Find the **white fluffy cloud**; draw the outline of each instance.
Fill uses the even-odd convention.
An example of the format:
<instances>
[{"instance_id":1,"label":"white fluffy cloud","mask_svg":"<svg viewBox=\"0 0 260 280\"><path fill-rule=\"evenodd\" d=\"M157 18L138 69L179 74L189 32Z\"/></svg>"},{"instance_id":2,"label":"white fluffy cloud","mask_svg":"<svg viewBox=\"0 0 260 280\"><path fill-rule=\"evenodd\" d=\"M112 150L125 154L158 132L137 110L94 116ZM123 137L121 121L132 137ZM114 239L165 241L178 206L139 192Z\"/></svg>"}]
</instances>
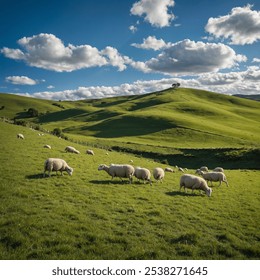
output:
<instances>
[{"instance_id":1,"label":"white fluffy cloud","mask_svg":"<svg viewBox=\"0 0 260 280\"><path fill-rule=\"evenodd\" d=\"M130 11L132 15L141 16L145 15L145 21L149 22L151 25L162 28L163 27L169 26L171 21L174 17L174 15L169 12L167 8L175 6L174 5L174 1L172 0L141 0L139 1L134 3Z\"/></svg>"},{"instance_id":2,"label":"white fluffy cloud","mask_svg":"<svg viewBox=\"0 0 260 280\"><path fill-rule=\"evenodd\" d=\"M209 73L187 78L166 78L158 80L137 81L131 84L127 83L112 87L108 86L84 87L79 87L75 90L55 91L38 92L33 94L19 93L22 95L31 96L39 98L57 100L77 100L84 99L103 98L107 97L137 95L163 90L171 87L172 83L180 83L183 88L194 88L227 94L258 94L260 90L260 67L252 66L245 71L225 73Z\"/></svg>"},{"instance_id":3,"label":"white fluffy cloud","mask_svg":"<svg viewBox=\"0 0 260 280\"><path fill-rule=\"evenodd\" d=\"M244 7L237 7L232 9L230 14L216 18L210 18L205 28L206 31L218 38L230 38L232 44L240 45L251 44L255 42L260 39L260 11L251 10L252 6L248 5Z\"/></svg>"},{"instance_id":4,"label":"white fluffy cloud","mask_svg":"<svg viewBox=\"0 0 260 280\"><path fill-rule=\"evenodd\" d=\"M18 85L35 85L39 83L39 81L38 80L34 80L26 76L10 76L5 78L6 82L7 82Z\"/></svg>"},{"instance_id":5,"label":"white fluffy cloud","mask_svg":"<svg viewBox=\"0 0 260 280\"><path fill-rule=\"evenodd\" d=\"M196 42L187 39L170 45L166 48L155 58L151 59L145 63L148 69L166 74L179 75L188 75L204 73L211 72L216 72L222 69L231 68L237 65L238 62L246 62L246 57L241 55L237 55L233 49L223 44Z\"/></svg>"},{"instance_id":6,"label":"white fluffy cloud","mask_svg":"<svg viewBox=\"0 0 260 280\"><path fill-rule=\"evenodd\" d=\"M18 40L19 45L23 48L24 51L17 49L3 48L1 51L5 56L12 59L23 60L31 66L59 72L70 72L78 69L110 65L118 67L120 71L125 69L124 61L126 61L128 57L121 56L115 48L107 47L103 50L100 51L96 48L89 45L85 45L75 46L71 44L65 46L63 42L53 34L42 34L35 35L31 37L25 37Z\"/></svg>"},{"instance_id":7,"label":"white fluffy cloud","mask_svg":"<svg viewBox=\"0 0 260 280\"><path fill-rule=\"evenodd\" d=\"M146 49L160 50L161 49L167 46L167 43L163 42L165 41L161 39L158 39L154 36L149 36L145 39L143 39L143 43L141 44L134 43L132 44L131 45L137 48Z\"/></svg>"}]
</instances>

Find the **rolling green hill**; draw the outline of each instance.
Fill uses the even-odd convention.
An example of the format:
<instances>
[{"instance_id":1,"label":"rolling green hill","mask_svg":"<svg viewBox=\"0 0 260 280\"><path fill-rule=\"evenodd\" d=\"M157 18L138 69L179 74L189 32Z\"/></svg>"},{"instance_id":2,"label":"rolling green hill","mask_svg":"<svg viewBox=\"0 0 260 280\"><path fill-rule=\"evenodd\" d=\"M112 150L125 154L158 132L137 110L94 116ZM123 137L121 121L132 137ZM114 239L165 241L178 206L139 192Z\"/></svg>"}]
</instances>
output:
<instances>
[{"instance_id":1,"label":"rolling green hill","mask_svg":"<svg viewBox=\"0 0 260 280\"><path fill-rule=\"evenodd\" d=\"M158 156L160 160L165 159L171 164L177 155L183 154L184 164L189 165L190 160L196 156L194 152L199 149L214 156L213 165L216 161L216 157L221 157L219 149L227 149L220 152L229 154L231 149L241 149L236 159L237 163L236 167L240 167L238 163L241 158L241 154L253 155L252 149L258 149L255 155L259 154L260 134L260 102L200 90L180 88L176 90L170 89L164 91L143 95L79 101L74 102L62 101L57 102L4 94L0 94L0 107L5 106L0 112L0 117L16 118L16 120L30 121L36 123L45 129L51 131L55 128L60 128L67 137L75 142L82 142L101 147L108 147L118 150L122 150L153 157ZM30 107L39 111L39 116L32 118L28 118L27 111ZM252 168L256 167L251 164L242 167ZM235 157L235 153L231 152L230 158ZM189 153L192 157L184 157ZM253 159L254 165L257 159Z\"/></svg>"}]
</instances>

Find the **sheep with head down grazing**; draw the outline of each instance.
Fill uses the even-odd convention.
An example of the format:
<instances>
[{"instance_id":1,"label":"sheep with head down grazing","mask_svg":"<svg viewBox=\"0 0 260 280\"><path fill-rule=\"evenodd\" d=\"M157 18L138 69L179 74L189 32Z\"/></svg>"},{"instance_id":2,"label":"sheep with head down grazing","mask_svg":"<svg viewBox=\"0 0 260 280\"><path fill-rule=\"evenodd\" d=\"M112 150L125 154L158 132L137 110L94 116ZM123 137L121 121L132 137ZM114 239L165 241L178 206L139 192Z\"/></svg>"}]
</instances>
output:
<instances>
[{"instance_id":1,"label":"sheep with head down grazing","mask_svg":"<svg viewBox=\"0 0 260 280\"><path fill-rule=\"evenodd\" d=\"M72 146L68 146L65 148L65 152L73 153L78 154L80 154L80 152L73 147Z\"/></svg>"},{"instance_id":2,"label":"sheep with head down grazing","mask_svg":"<svg viewBox=\"0 0 260 280\"><path fill-rule=\"evenodd\" d=\"M207 182L210 181L212 186L212 182L219 182L219 187L223 181L226 185L226 186L230 186L228 184L228 182L224 173L220 172L206 172L200 171L200 173L199 173Z\"/></svg>"},{"instance_id":3,"label":"sheep with head down grazing","mask_svg":"<svg viewBox=\"0 0 260 280\"><path fill-rule=\"evenodd\" d=\"M50 173L52 171L60 171L62 176L64 174L61 172L65 171L71 176L73 172L73 168L69 167L65 160L57 158L49 158L45 161L44 166L44 170L43 177L45 177L45 174L47 170L48 172L49 177L51 176Z\"/></svg>"},{"instance_id":4,"label":"sheep with head down grazing","mask_svg":"<svg viewBox=\"0 0 260 280\"><path fill-rule=\"evenodd\" d=\"M212 190L212 189L208 187L207 183L203 178L193 175L189 174L185 174L181 176L180 181L180 191L183 186L186 193L186 188L192 189L192 192L196 189L205 191L206 195L209 197L211 196Z\"/></svg>"},{"instance_id":5,"label":"sheep with head down grazing","mask_svg":"<svg viewBox=\"0 0 260 280\"><path fill-rule=\"evenodd\" d=\"M135 170L133 166L128 164L111 164L110 166L104 165L106 164L101 164L100 166L99 164L98 171L105 170L112 178L113 179L115 177L119 177L122 181L122 178L128 178L131 184L132 182L132 178L134 174Z\"/></svg>"},{"instance_id":6,"label":"sheep with head down grazing","mask_svg":"<svg viewBox=\"0 0 260 280\"><path fill-rule=\"evenodd\" d=\"M155 167L157 168L154 168L153 172L153 176L155 180L163 182L161 181L164 179L165 173L163 169L159 167Z\"/></svg>"},{"instance_id":7,"label":"sheep with head down grazing","mask_svg":"<svg viewBox=\"0 0 260 280\"><path fill-rule=\"evenodd\" d=\"M150 170L146 168L136 167L135 170L134 175L137 179L142 180L143 180L144 184L146 180L147 181L152 185L151 176Z\"/></svg>"},{"instance_id":8,"label":"sheep with head down grazing","mask_svg":"<svg viewBox=\"0 0 260 280\"><path fill-rule=\"evenodd\" d=\"M19 139L23 139L24 141L25 138L23 134L19 133L18 135L17 133L17 138Z\"/></svg>"}]
</instances>

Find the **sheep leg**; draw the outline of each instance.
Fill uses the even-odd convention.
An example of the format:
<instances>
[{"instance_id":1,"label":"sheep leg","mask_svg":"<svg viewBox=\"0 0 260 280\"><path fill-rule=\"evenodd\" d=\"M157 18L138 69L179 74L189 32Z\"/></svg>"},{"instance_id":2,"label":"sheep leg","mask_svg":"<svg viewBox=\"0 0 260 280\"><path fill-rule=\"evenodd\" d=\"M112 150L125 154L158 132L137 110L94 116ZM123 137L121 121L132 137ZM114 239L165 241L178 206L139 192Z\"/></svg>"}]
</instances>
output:
<instances>
[{"instance_id":1,"label":"sheep leg","mask_svg":"<svg viewBox=\"0 0 260 280\"><path fill-rule=\"evenodd\" d=\"M222 182L221 180L218 186L219 187L220 187Z\"/></svg>"},{"instance_id":2,"label":"sheep leg","mask_svg":"<svg viewBox=\"0 0 260 280\"><path fill-rule=\"evenodd\" d=\"M223 181L225 182L227 187L229 187L228 181L226 180Z\"/></svg>"}]
</instances>

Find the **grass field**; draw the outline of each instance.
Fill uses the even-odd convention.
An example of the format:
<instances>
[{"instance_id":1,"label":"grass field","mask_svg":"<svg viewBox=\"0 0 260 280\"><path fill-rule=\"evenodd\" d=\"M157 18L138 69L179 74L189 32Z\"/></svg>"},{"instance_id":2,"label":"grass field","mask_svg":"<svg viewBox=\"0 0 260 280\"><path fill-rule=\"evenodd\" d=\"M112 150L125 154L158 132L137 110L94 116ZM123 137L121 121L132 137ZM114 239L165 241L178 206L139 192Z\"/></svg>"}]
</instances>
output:
<instances>
[{"instance_id":1,"label":"grass field","mask_svg":"<svg viewBox=\"0 0 260 280\"><path fill-rule=\"evenodd\" d=\"M259 189L260 171L252 169L229 169L225 171L230 187L223 185L221 187L213 186L213 195L209 198L204 194L179 191L179 180L181 173L167 173L163 183L143 184L136 181L131 185L116 178L112 181L104 171L96 171L100 163L128 163L132 159L134 165L147 167L151 170L158 166L165 167L167 166L144 157L112 151L96 148L94 157L84 154L88 147L77 143L72 144L82 153L78 155L65 153L64 148L71 143L49 134L38 136L38 132L25 127L0 122L0 159L1 176L0 187L0 259L179 259L260 259L260 236L259 232L260 210L260 194ZM62 157L75 169L73 175L56 176L55 171L50 178L42 178L44 161L49 157ZM24 133L25 140L15 138L17 133ZM51 144L52 150L44 149L43 144ZM245 134L244 144L256 141L247 139ZM210 154L202 159L206 165ZM251 110L254 117L256 108ZM195 166L189 172L194 173ZM209 168L216 167L209 164Z\"/></svg>"}]
</instances>

